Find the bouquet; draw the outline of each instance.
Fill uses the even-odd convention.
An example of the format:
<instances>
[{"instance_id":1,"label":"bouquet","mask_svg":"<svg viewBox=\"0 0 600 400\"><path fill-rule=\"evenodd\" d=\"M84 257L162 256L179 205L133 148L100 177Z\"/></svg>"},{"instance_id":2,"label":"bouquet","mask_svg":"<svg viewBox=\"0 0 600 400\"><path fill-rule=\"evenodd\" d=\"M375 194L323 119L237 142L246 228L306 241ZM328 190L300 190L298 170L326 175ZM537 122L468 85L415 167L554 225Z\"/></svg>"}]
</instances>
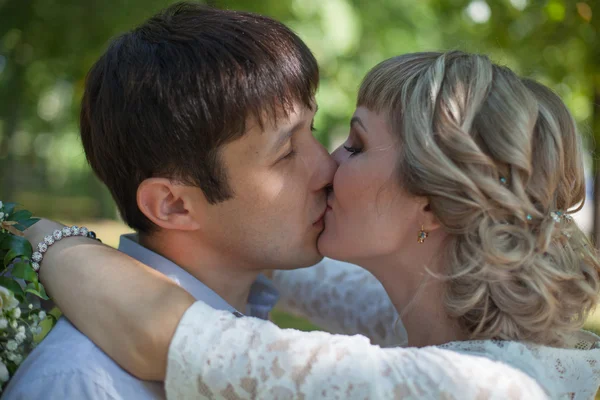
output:
<instances>
[{"instance_id":1,"label":"bouquet","mask_svg":"<svg viewBox=\"0 0 600 400\"><path fill-rule=\"evenodd\" d=\"M15 210L17 204L11 203L4 203L0 200L0 260L3 260L0 270L0 391L14 374L22 361L41 339L42 329L40 323L50 317L54 318L52 314L48 314L41 308L40 301L49 299L42 284L38 281L38 276L32 265L31 259L33 251L31 244L23 237L23 231L39 220L32 217L32 213L26 210Z\"/></svg>"}]
</instances>

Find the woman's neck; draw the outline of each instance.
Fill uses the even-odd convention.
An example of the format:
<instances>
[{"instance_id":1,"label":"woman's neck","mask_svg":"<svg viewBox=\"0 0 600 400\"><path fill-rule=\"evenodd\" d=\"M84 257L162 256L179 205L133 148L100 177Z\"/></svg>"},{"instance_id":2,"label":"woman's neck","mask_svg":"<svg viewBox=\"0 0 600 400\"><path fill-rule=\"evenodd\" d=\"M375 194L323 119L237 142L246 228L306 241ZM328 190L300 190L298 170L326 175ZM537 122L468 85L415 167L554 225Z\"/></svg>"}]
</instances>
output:
<instances>
[{"instance_id":1,"label":"woman's neck","mask_svg":"<svg viewBox=\"0 0 600 400\"><path fill-rule=\"evenodd\" d=\"M461 340L466 340L467 336L463 333L456 322L447 315L443 301L444 283L427 271L436 272L441 270L435 263L437 259L425 253L422 257L416 257L408 262L399 264L398 257L389 257L385 260L373 260L367 263L360 263L367 269L374 274L382 284L399 314L408 336L408 346L413 347L421 347L441 344Z\"/></svg>"}]
</instances>

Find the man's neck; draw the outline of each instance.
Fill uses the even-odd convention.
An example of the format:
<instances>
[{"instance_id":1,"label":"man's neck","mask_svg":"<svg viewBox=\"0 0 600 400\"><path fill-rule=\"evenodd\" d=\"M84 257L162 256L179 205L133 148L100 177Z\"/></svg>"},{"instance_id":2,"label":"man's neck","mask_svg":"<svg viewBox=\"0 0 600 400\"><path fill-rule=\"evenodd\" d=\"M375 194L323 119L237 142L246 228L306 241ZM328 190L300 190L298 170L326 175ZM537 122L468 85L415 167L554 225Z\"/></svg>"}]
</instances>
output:
<instances>
[{"instance_id":1,"label":"man's neck","mask_svg":"<svg viewBox=\"0 0 600 400\"><path fill-rule=\"evenodd\" d=\"M240 263L209 250L197 243L186 243L182 235L163 235L157 234L147 235L139 234L139 241L141 245L170 260L189 273L220 296L228 303L239 311L245 314L250 289L261 270L255 269L239 268Z\"/></svg>"}]
</instances>

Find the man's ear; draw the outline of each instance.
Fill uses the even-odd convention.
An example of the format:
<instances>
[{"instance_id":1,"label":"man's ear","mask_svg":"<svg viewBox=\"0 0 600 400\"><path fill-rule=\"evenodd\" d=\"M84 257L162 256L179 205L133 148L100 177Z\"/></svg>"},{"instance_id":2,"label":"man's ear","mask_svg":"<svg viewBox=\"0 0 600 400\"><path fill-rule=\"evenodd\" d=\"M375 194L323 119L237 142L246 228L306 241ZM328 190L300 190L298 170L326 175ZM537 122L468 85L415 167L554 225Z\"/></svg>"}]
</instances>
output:
<instances>
[{"instance_id":1,"label":"man's ear","mask_svg":"<svg viewBox=\"0 0 600 400\"><path fill-rule=\"evenodd\" d=\"M204 201L204 196L199 195L200 189L188 185L184 185L166 178L147 178L139 186L137 192L137 204L142 213L155 224L161 228L165 229L188 230L197 230L200 226L200 218L199 211L201 208L197 201Z\"/></svg>"}]
</instances>

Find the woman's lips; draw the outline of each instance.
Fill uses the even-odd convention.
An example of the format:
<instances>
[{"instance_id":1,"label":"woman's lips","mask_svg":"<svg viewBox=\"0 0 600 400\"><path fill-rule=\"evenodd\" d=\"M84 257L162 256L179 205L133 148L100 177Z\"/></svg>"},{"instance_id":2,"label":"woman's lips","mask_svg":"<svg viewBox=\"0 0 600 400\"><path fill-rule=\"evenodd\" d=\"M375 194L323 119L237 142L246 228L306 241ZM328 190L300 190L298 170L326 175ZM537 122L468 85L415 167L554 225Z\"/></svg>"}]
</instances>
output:
<instances>
[{"instance_id":1,"label":"woman's lips","mask_svg":"<svg viewBox=\"0 0 600 400\"><path fill-rule=\"evenodd\" d=\"M331 196L328 196L327 201L327 205L326 210L331 210L333 206L333 200Z\"/></svg>"}]
</instances>

